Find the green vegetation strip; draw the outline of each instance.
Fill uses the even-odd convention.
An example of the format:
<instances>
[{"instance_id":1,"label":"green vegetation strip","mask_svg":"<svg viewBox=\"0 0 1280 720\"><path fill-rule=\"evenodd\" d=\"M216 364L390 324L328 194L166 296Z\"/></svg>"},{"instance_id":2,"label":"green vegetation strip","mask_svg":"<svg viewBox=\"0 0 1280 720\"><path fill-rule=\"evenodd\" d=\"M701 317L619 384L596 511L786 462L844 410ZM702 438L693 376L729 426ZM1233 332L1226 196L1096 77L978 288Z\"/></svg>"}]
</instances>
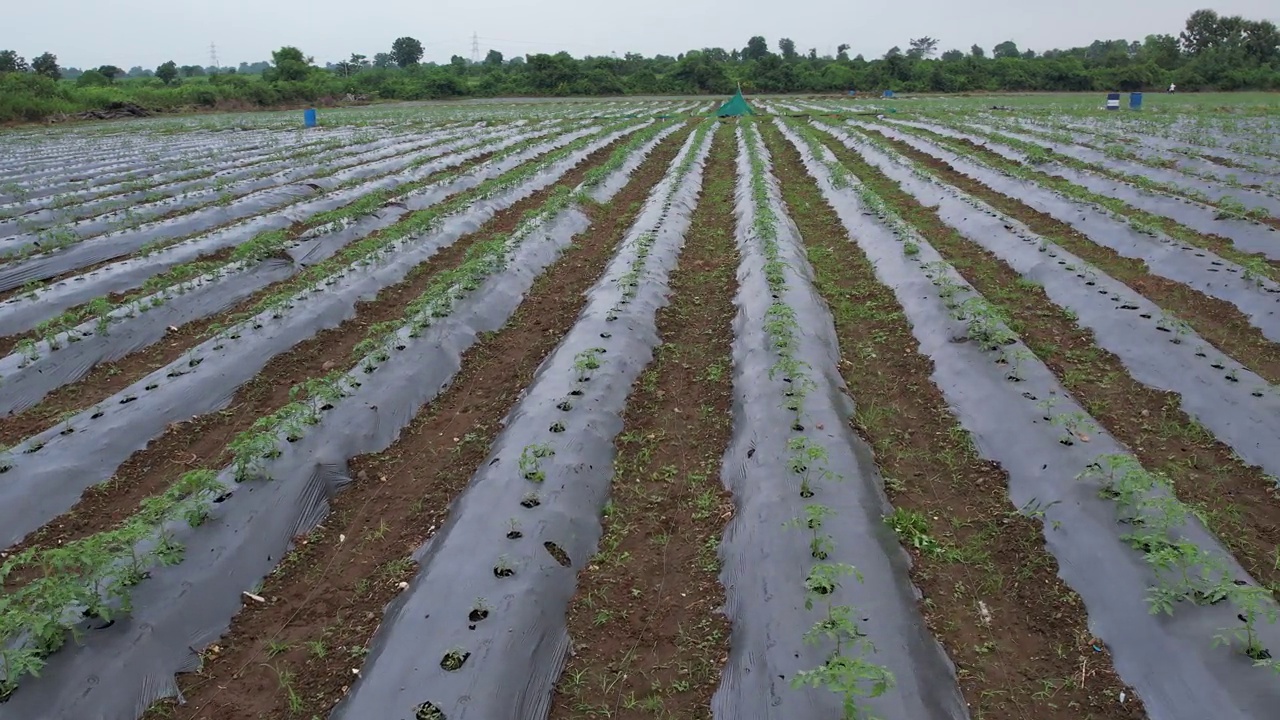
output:
<instances>
[{"instance_id":1,"label":"green vegetation strip","mask_svg":"<svg viewBox=\"0 0 1280 720\"><path fill-rule=\"evenodd\" d=\"M1248 208L1241 202L1231 197L1213 198L1196 188L1184 187L1171 182L1153 180L1145 176L1129 173L1084 161L1036 144L1006 135L996 130L974 125L961 125L953 121L946 124L955 129L981 135L1025 154L1031 164L1056 163L1079 171L1105 176L1147 191L1191 200L1217 208L1219 219L1249 220L1263 222L1273 221L1269 211L1262 207ZM1111 157L1122 158L1129 153L1121 147L1104 151ZM1017 132L1027 132L1025 128L1018 127ZM1071 140L1068 145L1078 144Z\"/></svg>"},{"instance_id":2,"label":"green vegetation strip","mask_svg":"<svg viewBox=\"0 0 1280 720\"><path fill-rule=\"evenodd\" d=\"M388 190L376 191L348 205L316 216L301 229L275 230L262 233L235 248L227 259L220 261L196 261L177 266L164 273L148 279L138 290L115 302L103 297L38 324L29 336L18 343L17 348L32 360L39 358L36 339L44 339L53 350L58 348L60 334L67 333L66 341L75 343L79 339L72 330L84 321L95 320L97 332L109 333L110 323L122 318L117 312L127 308L124 319L162 304L169 296L185 294L201 278L232 272L232 265L258 263L283 251L293 243L304 229L352 222L374 211L390 200L430 186L444 186L472 170L456 170L440 173ZM620 123L575 141L532 162L485 181L468 191L456 194L446 202L412 214L393 225L347 246L343 250L277 286L277 293L231 321L237 321L271 308L291 305L290 298L302 288L325 280L348 265L370 257L393 243L410 235L427 233L447 215L465 210L474 202L513 186L605 135L626 127L629 123ZM493 162L520 152L546 139L542 137L527 140L493 154L487 162ZM642 132L649 138L660 129L656 125Z\"/></svg>"},{"instance_id":3,"label":"green vegetation strip","mask_svg":"<svg viewBox=\"0 0 1280 720\"><path fill-rule=\"evenodd\" d=\"M916 127L894 124L893 128L922 138L965 156L968 160L1055 191L1068 198L1099 207L1124 219L1137 232L1156 237L1162 232L1169 237L1187 244L1206 249L1241 266L1245 279L1256 278L1280 279L1280 261L1272 261L1258 254L1240 252L1229 239L1214 235L1202 234L1169 218L1149 213L1129 205L1118 199L1092 192L1063 178L1036 170L1031 166L1008 159L989 149L966 140L948 137L932 131Z\"/></svg>"},{"instance_id":4,"label":"green vegetation strip","mask_svg":"<svg viewBox=\"0 0 1280 720\"><path fill-rule=\"evenodd\" d=\"M259 156L250 162L230 168L211 168L200 166L221 152L213 151L201 156L184 160L180 167L190 171L176 177L158 181L150 178L157 172L163 172L160 167L134 173L118 187L95 195L76 197L65 192L50 197L50 208L54 210L73 207L125 194L144 193L143 197L114 201L103 205L86 214L67 213L63 220L71 221L98 216L148 203L161 201L177 196L151 190L162 185L173 185L209 177L215 173L228 170L237 172L269 163L292 163L321 154L378 139L374 137L353 136L348 138L328 139L305 148L288 153L278 151ZM262 169L250 173L248 177L261 178L281 171L277 169ZM229 189L229 181L220 178L213 183L213 189L221 191ZM321 172L329 176L344 166L325 165ZM439 143L432 143L416 149L425 149ZM151 162L156 162L158 158L146 158Z\"/></svg>"},{"instance_id":5,"label":"green vegetation strip","mask_svg":"<svg viewBox=\"0 0 1280 720\"><path fill-rule=\"evenodd\" d=\"M1246 187L1235 174L1220 175L1188 166L1182 166L1172 157L1164 156L1159 158L1136 153L1131 147L1136 141L1128 137L1109 134L1095 129L1089 130L1064 126L1056 122L1031 126L1017 126L1014 130L1068 145L1080 145L1103 153L1109 157L1167 170L1173 170L1216 183L1220 182L1234 188ZM1220 158L1207 157L1190 148L1175 148L1170 151L1223 164L1227 166L1266 172L1255 168L1243 168L1239 164ZM1074 133L1092 135L1091 140L1079 140ZM1260 220L1270 213L1258 208L1260 214L1253 217ZM1197 196L1193 199L1201 200L1203 193L1190 189ZM1271 181L1264 186L1276 186Z\"/></svg>"},{"instance_id":6,"label":"green vegetation strip","mask_svg":"<svg viewBox=\"0 0 1280 720\"><path fill-rule=\"evenodd\" d=\"M29 353L34 350L34 340L43 339L56 347L57 335L91 319L96 319L98 332L106 332L114 311L132 304L140 311L146 311L152 305L140 302L151 295L168 290L182 294L188 289L182 284L207 275L216 275L232 270L231 265L255 263L282 252L308 230L331 224L350 222L375 211L389 201L431 185L448 183L463 174L465 169L433 173L426 178L367 194L346 206L319 214L305 222L285 230L266 231L235 247L226 258L215 260L198 260L176 266L165 272L147 279L137 290L114 302L103 297L67 311L36 326L27 341L19 344L22 350ZM203 231L195 234L150 243L139 250L136 256L144 258L165 248L208 233ZM494 161L522 151L547 138L539 137L524 141L490 155L486 160ZM36 293L45 283L33 281L22 288L22 292L35 300ZM439 159L434 157L417 159L398 172L408 171ZM369 177L347 181L334 190L340 190L369 182Z\"/></svg>"},{"instance_id":7,"label":"green vegetation strip","mask_svg":"<svg viewBox=\"0 0 1280 720\"><path fill-rule=\"evenodd\" d=\"M187 472L161 495L142 501L140 510L115 528L50 548L33 547L6 559L0 566L0 582L20 572L36 576L0 597L0 696L13 692L22 676L38 674L48 656L65 642L66 634L83 621L84 614L109 619L117 612L128 612L129 588L144 579L147 567L180 563L184 549L163 527L168 523L182 520L194 527L204 521L221 489L215 469L201 468ZM290 389L291 403L258 421L227 444L237 481L261 477L266 461L279 455L279 442L300 440L307 428L318 424L324 411L359 387L394 351L406 347L400 333L412 338L439 319L449 315L453 307L480 287L484 279L504 268L519 244L543 224L573 204L589 202L588 192L650 137L639 134L617 148L603 165L610 170L597 174L576 194L563 187L552 193L546 202L525 214L514 232L471 246L462 265L441 274L418 298L408 305L401 320L370 326L366 340L354 348L354 368L301 382ZM136 548L149 537L159 539L152 550L140 553Z\"/></svg>"},{"instance_id":8,"label":"green vegetation strip","mask_svg":"<svg viewBox=\"0 0 1280 720\"><path fill-rule=\"evenodd\" d=\"M1082 600L1058 579L1056 562L1044 547L1040 521L1032 511L1016 512L1007 492L1007 478L999 466L981 459L974 443L931 380L933 364L920 352L910 324L890 288L878 282L872 262L859 250L794 151L775 130L765 132L789 212L799 226L814 273L815 288L830 307L840 343L841 372L858 404L854 427L872 447L894 510L884 519L912 555L912 579L924 594L921 610L929 626L957 666L957 679L975 717L996 720L1091 718L1113 720L1143 717L1140 703L1119 704L1118 696L1125 688L1117 678L1106 650L1095 649ZM837 183L850 188L854 178L836 161L828 165L839 170ZM1086 661L1092 671L1087 683L1080 681L1079 668ZM801 139L820 148L822 144L811 134Z\"/></svg>"},{"instance_id":9,"label":"green vegetation strip","mask_svg":"<svg viewBox=\"0 0 1280 720\"><path fill-rule=\"evenodd\" d=\"M142 201L128 203L124 209L123 218L115 226L87 236L79 236L67 225L56 225L36 232L37 241L0 256L0 262L9 263L52 252L115 232L136 228L146 224L158 224L174 218L217 206L227 206L238 197L230 191L230 184L225 181L216 181L213 186L220 191L216 197L157 215L142 217L135 215L134 210ZM339 171L370 163L390 159L395 155L368 160L358 158L345 164L335 163L318 167L310 175L292 179L294 183L333 175ZM204 230L194 235L156 242L144 247L151 253L188 237L211 232ZM422 152L452 139L441 139L404 151L405 154ZM367 182L369 178L354 178L335 186L335 190L351 187ZM395 172L404 172L431 161L436 158L420 158ZM243 195L259 192L267 189L257 189ZM306 198L301 198L287 204L302 202ZM280 211L279 206L272 211Z\"/></svg>"},{"instance_id":10,"label":"green vegetation strip","mask_svg":"<svg viewBox=\"0 0 1280 720\"><path fill-rule=\"evenodd\" d=\"M1280 572L1274 560L1280 513L1274 502L1275 480L1247 465L1180 409L1178 396L1149 388L1131 378L1118 358L1095 345L1091 332L1078 326L1072 313L1053 304L1039 285L1022 278L998 258L964 238L937 216L935 209L924 206L842 143L833 140L827 144L868 190L882 198L884 211L898 216L914 228L985 298L986 313L1021 337L1075 399L1088 409L1089 416L1054 415L1052 398L1041 403L1047 418L1064 429L1063 444L1085 441L1095 431L1088 417L1099 419L1110 435L1130 449L1137 459L1119 478L1138 487L1133 493L1120 489L1127 503L1144 497L1134 513L1165 513L1149 518L1154 534L1139 529L1129 535L1129 543L1142 552L1157 574L1157 585L1151 588L1149 602L1152 613L1169 611L1178 598L1207 603L1228 599L1239 609L1242 625L1222 631L1221 637L1240 637L1244 652L1252 654L1255 622L1278 620L1271 594L1280 591ZM1219 571L1226 565L1187 543L1168 540L1169 531L1194 514L1235 554L1247 571L1268 586L1260 594L1255 586L1237 585ZM1115 459L1104 455L1096 463L1115 468ZM992 337L987 347L1005 344L1009 338ZM1016 358L1005 358L1016 377ZM1158 535L1171 549L1154 540Z\"/></svg>"},{"instance_id":11,"label":"green vegetation strip","mask_svg":"<svg viewBox=\"0 0 1280 720\"><path fill-rule=\"evenodd\" d=\"M803 637L807 644L820 645L833 640L836 647L824 663L810 670L797 672L791 681L792 687L825 688L841 697L846 718L857 718L864 710L863 699L878 697L894 686L895 680L889 670L866 659L875 649L859 627L855 607L836 604L833 593L849 576L861 582L859 570L847 564L825 561L835 549L831 536L821 531L826 521L838 521L832 508L815 501L805 506L804 516L793 519L787 526L807 534L813 563L805 581L806 607L822 606L825 614ZM775 300L768 310L764 328L779 359L770 370L770 379L789 378L791 382L783 406L793 413L793 434L787 442L789 468L801 477L801 497L813 498L815 482L838 482L844 478L830 467L826 449L795 429L813 425L804 415L804 400L819 387L809 375L810 366L796 357L800 330L794 309L786 304L788 266L781 258L778 245L777 218L771 205L768 180L769 171L760 148L762 140L754 122L745 122L741 127L747 150L754 215L753 234L765 256L764 275ZM799 277L805 276L801 268L790 268Z\"/></svg>"},{"instance_id":12,"label":"green vegetation strip","mask_svg":"<svg viewBox=\"0 0 1280 720\"><path fill-rule=\"evenodd\" d=\"M1280 384L1280 346L1267 339L1238 308L1228 302L1211 297L1186 285L1150 273L1142 260L1125 257L1108 248L1095 243L1069 225L1025 205L1019 199L996 192L978 181L951 168L947 164L900 141L889 138L876 131L858 129L869 141L887 153L900 155L914 161L916 167L981 200L1027 225L1032 231L1083 259L1157 304L1171 317L1175 332L1184 327L1194 331L1215 347L1248 367L1272 384Z\"/></svg>"}]
</instances>

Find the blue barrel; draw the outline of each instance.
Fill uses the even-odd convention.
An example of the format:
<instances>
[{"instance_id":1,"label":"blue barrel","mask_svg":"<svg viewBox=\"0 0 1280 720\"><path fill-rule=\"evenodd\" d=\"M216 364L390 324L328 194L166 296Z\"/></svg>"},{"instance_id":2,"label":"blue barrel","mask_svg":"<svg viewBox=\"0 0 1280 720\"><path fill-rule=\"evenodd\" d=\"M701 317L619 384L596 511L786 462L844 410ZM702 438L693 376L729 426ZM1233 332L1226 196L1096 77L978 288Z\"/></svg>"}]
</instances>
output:
<instances>
[{"instance_id":1,"label":"blue barrel","mask_svg":"<svg viewBox=\"0 0 1280 720\"><path fill-rule=\"evenodd\" d=\"M891 98L894 97L894 91L890 90L885 90L883 96L883 97L887 98Z\"/></svg>"},{"instance_id":2,"label":"blue barrel","mask_svg":"<svg viewBox=\"0 0 1280 720\"><path fill-rule=\"evenodd\" d=\"M317 123L317 111L314 109L306 109L304 112L304 126L308 128L316 127Z\"/></svg>"},{"instance_id":3,"label":"blue barrel","mask_svg":"<svg viewBox=\"0 0 1280 720\"><path fill-rule=\"evenodd\" d=\"M1106 109L1110 111L1118 111L1120 108L1120 93L1116 92L1107 94Z\"/></svg>"},{"instance_id":4,"label":"blue barrel","mask_svg":"<svg viewBox=\"0 0 1280 720\"><path fill-rule=\"evenodd\" d=\"M1139 92L1131 92L1129 99L1129 106L1131 110L1141 110L1143 99L1143 93Z\"/></svg>"}]
</instances>

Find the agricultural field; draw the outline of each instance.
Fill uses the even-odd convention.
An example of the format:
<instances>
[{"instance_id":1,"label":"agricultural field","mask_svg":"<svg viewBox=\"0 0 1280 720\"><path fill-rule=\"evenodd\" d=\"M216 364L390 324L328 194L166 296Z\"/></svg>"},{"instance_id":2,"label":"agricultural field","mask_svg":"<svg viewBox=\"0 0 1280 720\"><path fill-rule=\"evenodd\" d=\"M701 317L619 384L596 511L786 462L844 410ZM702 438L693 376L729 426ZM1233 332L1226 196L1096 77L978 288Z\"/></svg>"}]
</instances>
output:
<instances>
[{"instance_id":1,"label":"agricultural field","mask_svg":"<svg viewBox=\"0 0 1280 720\"><path fill-rule=\"evenodd\" d=\"M1280 109L1274 96L1150 97L1143 112L1104 112L1095 96L892 99L753 97L755 116L715 118L712 98L442 103L323 111L319 128L301 129L299 113L210 116L4 131L0 147L0 720L516 719L1261 720L1280 705Z\"/></svg>"}]
</instances>

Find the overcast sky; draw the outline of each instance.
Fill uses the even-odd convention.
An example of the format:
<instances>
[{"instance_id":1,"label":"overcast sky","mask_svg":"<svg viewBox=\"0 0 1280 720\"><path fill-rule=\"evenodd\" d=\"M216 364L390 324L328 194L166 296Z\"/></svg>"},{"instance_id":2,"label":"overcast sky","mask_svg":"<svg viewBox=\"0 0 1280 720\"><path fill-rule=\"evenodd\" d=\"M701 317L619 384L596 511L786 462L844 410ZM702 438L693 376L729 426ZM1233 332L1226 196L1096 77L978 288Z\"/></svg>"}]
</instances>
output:
<instances>
[{"instance_id":1,"label":"overcast sky","mask_svg":"<svg viewBox=\"0 0 1280 720\"><path fill-rule=\"evenodd\" d=\"M629 52L675 54L697 47L742 48L751 35L764 35L775 52L777 38L790 37L802 53L816 47L820 54L833 53L839 43L850 43L852 55L880 56L895 44L906 48L909 38L927 35L941 39L939 50L969 48L974 42L988 49L1007 38L1034 50L1085 45L1095 39L1139 39L1151 33L1178 34L1190 12L1208 5L1220 13L1280 21L1280 2L1272 0L906 0L873 3L854 0L646 0L616 3L605 0L214 0L199 2L177 0L10 0L3 3L0 49L12 49L29 59L45 51L54 52L63 66L90 67L106 64L152 68L172 58L179 64L210 65L210 42L215 43L221 66L269 59L271 51L283 45L296 45L320 62L337 61L357 52L368 55L388 50L394 38L407 34L425 43L427 61L447 62L452 54L470 57L472 33L479 34L481 56L492 47L508 56L565 50L576 56Z\"/></svg>"}]
</instances>

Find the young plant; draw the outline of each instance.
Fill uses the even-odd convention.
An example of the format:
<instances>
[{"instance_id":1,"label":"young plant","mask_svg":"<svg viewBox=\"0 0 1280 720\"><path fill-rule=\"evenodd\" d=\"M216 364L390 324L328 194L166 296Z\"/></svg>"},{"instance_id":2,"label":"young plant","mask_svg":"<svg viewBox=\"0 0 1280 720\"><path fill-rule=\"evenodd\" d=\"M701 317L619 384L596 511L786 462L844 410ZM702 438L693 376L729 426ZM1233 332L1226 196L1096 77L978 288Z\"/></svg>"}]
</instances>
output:
<instances>
[{"instance_id":1,"label":"young plant","mask_svg":"<svg viewBox=\"0 0 1280 720\"><path fill-rule=\"evenodd\" d=\"M824 521L835 514L834 510L826 506L818 504L810 504L805 507L805 515L801 518L796 518L786 523L786 527L807 529L811 532L810 547L811 556L817 560L826 560L833 547L831 536L820 532L822 530Z\"/></svg>"},{"instance_id":2,"label":"young plant","mask_svg":"<svg viewBox=\"0 0 1280 720\"><path fill-rule=\"evenodd\" d=\"M540 465L540 460L555 455L554 450L547 444L527 445L522 451L518 464L524 478L533 482L543 482L546 476Z\"/></svg>"},{"instance_id":3,"label":"young plant","mask_svg":"<svg viewBox=\"0 0 1280 720\"><path fill-rule=\"evenodd\" d=\"M791 682L793 688L805 687L824 688L840 696L843 720L857 720L864 717L863 699L878 697L894 687L894 678L887 668L868 661L864 656L875 652L875 648L858 626L851 607L835 604L832 598L845 576L853 576L861 582L861 577L851 565L819 563L813 566L805 582L806 595L805 606L810 611L819 603L824 604L824 617L815 623L804 636L805 644L816 645L831 643L835 644L826 660L816 668L796 673Z\"/></svg>"}]
</instances>

